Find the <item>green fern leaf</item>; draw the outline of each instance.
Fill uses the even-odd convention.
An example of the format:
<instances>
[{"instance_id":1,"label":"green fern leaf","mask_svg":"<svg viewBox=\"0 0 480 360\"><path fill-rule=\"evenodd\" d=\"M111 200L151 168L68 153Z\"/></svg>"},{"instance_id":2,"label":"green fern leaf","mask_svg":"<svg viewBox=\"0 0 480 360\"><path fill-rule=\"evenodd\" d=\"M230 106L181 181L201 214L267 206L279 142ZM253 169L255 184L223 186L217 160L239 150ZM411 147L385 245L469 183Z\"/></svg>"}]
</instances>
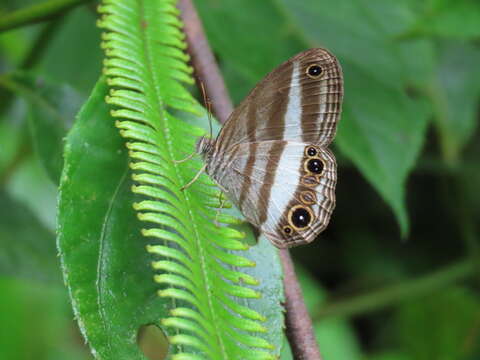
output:
<instances>
[{"instance_id":1,"label":"green fern leaf","mask_svg":"<svg viewBox=\"0 0 480 360\"><path fill-rule=\"evenodd\" d=\"M255 267L256 263L247 256L248 244L243 240L245 233L233 227L213 225L221 194L208 177L204 174L188 190L180 191L181 186L189 181L202 165L198 159L181 164L173 162L193 151L196 138L205 133L202 128L187 124L174 115L175 109L195 116L204 116L204 110L185 88L183 84L192 84L191 69L187 64L188 56L184 54L185 45L175 1L105 0L99 10L103 15L98 24L105 29L102 45L106 52L105 70L111 90L106 102L116 107L111 114L118 119L116 124L127 143L135 184L131 190L143 199L133 205L139 217L145 224L142 234L150 239L149 252L160 257L152 266L160 272L153 278L160 285L159 296L174 299L170 317L162 318L162 325L171 328L169 342L178 347L172 359L275 359L279 351L261 335L269 330L263 325L267 317L250 306L263 295L255 288L260 282L243 268ZM218 219L225 225L240 222L235 216L224 214Z\"/></svg>"}]
</instances>

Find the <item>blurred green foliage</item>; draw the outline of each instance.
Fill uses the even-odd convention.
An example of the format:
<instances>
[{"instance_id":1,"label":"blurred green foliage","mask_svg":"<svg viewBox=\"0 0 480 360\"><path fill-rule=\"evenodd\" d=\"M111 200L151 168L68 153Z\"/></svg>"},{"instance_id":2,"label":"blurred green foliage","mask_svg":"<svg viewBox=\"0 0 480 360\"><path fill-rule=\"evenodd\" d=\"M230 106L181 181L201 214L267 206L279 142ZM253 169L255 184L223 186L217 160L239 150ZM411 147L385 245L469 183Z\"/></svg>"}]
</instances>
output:
<instances>
[{"instance_id":1,"label":"blurred green foliage","mask_svg":"<svg viewBox=\"0 0 480 360\"><path fill-rule=\"evenodd\" d=\"M310 47L326 46L339 57L345 73L345 106L335 146L340 169L336 209L330 227L315 243L292 251L297 264L302 265L301 280L314 321L319 342L328 360L358 359L379 360L467 360L480 358L480 299L476 269L478 254L480 207L480 134L478 129L480 84L480 3L475 0L242 0L199 0L195 2L236 104L257 81L274 67L296 53ZM63 139L81 103L85 102L101 72L100 31L95 27L96 15L90 3L45 22L0 33L0 271L0 359L91 359L76 328L59 272L60 265L55 253L55 199ZM25 0L0 3L0 22L3 15L37 2ZM436 271L441 271L433 284L420 280ZM287 347L281 359L290 359Z\"/></svg>"}]
</instances>

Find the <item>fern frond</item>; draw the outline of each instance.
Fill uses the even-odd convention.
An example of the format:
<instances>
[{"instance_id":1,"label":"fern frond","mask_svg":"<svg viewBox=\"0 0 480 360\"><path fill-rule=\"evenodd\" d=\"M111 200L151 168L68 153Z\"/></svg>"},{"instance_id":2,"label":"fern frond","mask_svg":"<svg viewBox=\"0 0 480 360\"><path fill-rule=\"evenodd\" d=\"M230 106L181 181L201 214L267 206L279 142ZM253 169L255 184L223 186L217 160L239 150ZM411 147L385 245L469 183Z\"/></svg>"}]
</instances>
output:
<instances>
[{"instance_id":1,"label":"fern frond","mask_svg":"<svg viewBox=\"0 0 480 360\"><path fill-rule=\"evenodd\" d=\"M187 124L174 116L174 109L197 116L204 116L204 110L183 86L193 84L192 69L187 65L188 57L184 52L185 44L175 0L104 0L99 10L102 15L99 25L105 30L102 46L106 52L105 71L111 90L106 102L117 106L112 114L117 120L116 125L127 141L135 185L131 190L145 199L133 205L139 217L147 226L141 233L150 240L146 250L160 258L152 263L157 273L154 278L160 287L158 295L172 298L171 317L160 320L163 325L172 329L169 343L179 346L171 358L176 360L213 359L274 359L273 345L259 335L268 331L263 324L265 317L249 305L262 295L253 288L260 282L240 268L255 266L255 262L241 254L249 247L242 240L244 233L225 225L240 223L239 219L226 214L219 216L217 220L226 226L219 227L213 224L219 202L219 191L205 174L183 193L180 189L202 165L199 160L192 160L186 165L173 162L192 152L197 137L204 134L203 129Z\"/></svg>"}]
</instances>

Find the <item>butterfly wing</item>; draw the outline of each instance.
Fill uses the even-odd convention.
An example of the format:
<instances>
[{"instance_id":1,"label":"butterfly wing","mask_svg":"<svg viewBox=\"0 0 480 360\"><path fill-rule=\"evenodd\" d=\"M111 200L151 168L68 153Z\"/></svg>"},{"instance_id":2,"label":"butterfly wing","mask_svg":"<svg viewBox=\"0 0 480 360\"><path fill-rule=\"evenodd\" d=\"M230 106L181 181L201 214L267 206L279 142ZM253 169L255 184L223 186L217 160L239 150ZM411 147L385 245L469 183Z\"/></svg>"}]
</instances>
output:
<instances>
[{"instance_id":1,"label":"butterfly wing","mask_svg":"<svg viewBox=\"0 0 480 360\"><path fill-rule=\"evenodd\" d=\"M341 67L335 57L325 49L312 49L301 53L282 64L265 77L236 109L229 118L211 147L199 147L207 165L206 170L227 192L230 198L242 212L248 221L258 228L264 235L278 247L288 247L310 242L327 226L335 204L336 164L334 156L327 148L333 139L340 116L343 96L343 83Z\"/></svg>"},{"instance_id":2,"label":"butterfly wing","mask_svg":"<svg viewBox=\"0 0 480 360\"><path fill-rule=\"evenodd\" d=\"M237 144L243 143L276 140L284 140L318 144L325 147L332 141L336 131L336 126L340 117L343 94L343 82L341 68L336 58L325 49L311 49L301 53L282 64L265 77L250 93L231 115L222 129L216 141L217 153L224 153Z\"/></svg>"},{"instance_id":3,"label":"butterfly wing","mask_svg":"<svg viewBox=\"0 0 480 360\"><path fill-rule=\"evenodd\" d=\"M215 174L215 178L226 190L230 198L242 212L250 223L256 227L273 243L278 247L289 247L311 242L327 225L335 205L336 163L334 156L329 150L316 144L278 140L248 143L235 146L229 154L222 170Z\"/></svg>"}]
</instances>

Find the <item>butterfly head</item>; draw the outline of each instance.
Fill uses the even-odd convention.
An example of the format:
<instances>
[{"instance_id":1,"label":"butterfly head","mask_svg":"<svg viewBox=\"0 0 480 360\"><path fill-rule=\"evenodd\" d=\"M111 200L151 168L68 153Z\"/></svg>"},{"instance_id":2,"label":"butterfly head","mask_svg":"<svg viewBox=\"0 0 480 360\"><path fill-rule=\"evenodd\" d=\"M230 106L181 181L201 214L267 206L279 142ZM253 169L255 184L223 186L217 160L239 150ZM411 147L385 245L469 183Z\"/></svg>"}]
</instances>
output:
<instances>
[{"instance_id":1,"label":"butterfly head","mask_svg":"<svg viewBox=\"0 0 480 360\"><path fill-rule=\"evenodd\" d=\"M208 156L212 151L214 146L214 140L205 136L201 136L197 141L196 146L196 152L202 156L204 158Z\"/></svg>"}]
</instances>

